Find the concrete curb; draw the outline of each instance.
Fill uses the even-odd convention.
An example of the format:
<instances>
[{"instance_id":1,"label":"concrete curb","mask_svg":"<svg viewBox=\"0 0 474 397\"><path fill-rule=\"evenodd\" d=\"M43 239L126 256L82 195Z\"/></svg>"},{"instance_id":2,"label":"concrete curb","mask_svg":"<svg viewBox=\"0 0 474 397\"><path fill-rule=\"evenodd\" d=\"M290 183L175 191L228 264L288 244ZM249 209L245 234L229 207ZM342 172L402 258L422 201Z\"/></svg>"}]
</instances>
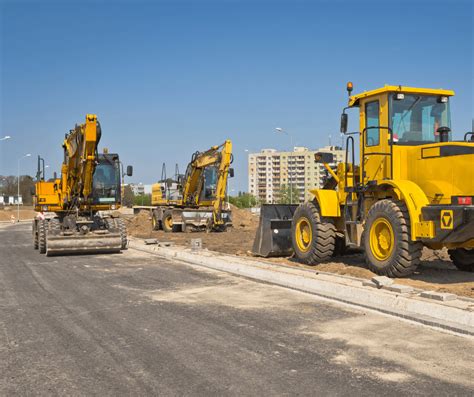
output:
<instances>
[{"instance_id":1,"label":"concrete curb","mask_svg":"<svg viewBox=\"0 0 474 397\"><path fill-rule=\"evenodd\" d=\"M222 254L204 250L193 252L189 249L181 247L160 247L156 245L145 245L142 239L131 238L129 244L129 248L157 255L165 258L179 260L184 262L230 273L309 293L355 306L366 308L438 328L461 334L474 336L474 299L462 298L446 301L435 300L421 297L421 290L413 290L406 293L394 292L387 289L379 289L362 285L366 280L315 271Z\"/></svg>"}]
</instances>

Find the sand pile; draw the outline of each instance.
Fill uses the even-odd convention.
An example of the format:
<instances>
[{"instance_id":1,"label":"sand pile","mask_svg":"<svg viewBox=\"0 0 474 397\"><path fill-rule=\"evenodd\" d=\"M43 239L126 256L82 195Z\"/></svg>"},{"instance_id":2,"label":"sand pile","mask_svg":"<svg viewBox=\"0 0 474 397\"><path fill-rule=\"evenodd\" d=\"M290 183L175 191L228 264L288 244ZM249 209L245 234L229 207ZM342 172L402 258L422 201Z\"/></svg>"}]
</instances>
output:
<instances>
[{"instance_id":1,"label":"sand pile","mask_svg":"<svg viewBox=\"0 0 474 397\"><path fill-rule=\"evenodd\" d=\"M244 209L240 209L234 205L230 205L232 213L232 220L234 228L246 228L255 229L258 227L259 217L250 212L250 210Z\"/></svg>"}]
</instances>

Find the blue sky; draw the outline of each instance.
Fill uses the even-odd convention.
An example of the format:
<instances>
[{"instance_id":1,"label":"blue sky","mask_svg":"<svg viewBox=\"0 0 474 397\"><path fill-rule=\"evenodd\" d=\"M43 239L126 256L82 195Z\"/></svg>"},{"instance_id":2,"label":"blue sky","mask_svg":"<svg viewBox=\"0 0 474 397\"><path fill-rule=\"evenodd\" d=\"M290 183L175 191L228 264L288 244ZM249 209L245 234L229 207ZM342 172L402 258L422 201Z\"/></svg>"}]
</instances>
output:
<instances>
[{"instance_id":1,"label":"blue sky","mask_svg":"<svg viewBox=\"0 0 474 397\"><path fill-rule=\"evenodd\" d=\"M0 174L16 174L17 158L26 153L41 154L53 170L59 171L62 158L61 143L65 133L89 113L97 113L104 131L101 145L119 153L124 163L134 165L134 182L152 183L160 177L162 163L166 162L170 171L178 161L182 172L195 149L203 150L228 138L233 139L236 175L231 184L232 190L246 190L247 162L245 150L255 151L265 147L284 149L290 146L288 137L276 135L273 128L281 126L293 134L295 144L315 148L326 145L330 133L334 142L339 142L339 115L347 100L345 82L354 81L355 92L373 89L385 84L396 84L454 89L457 95L452 100L453 129L457 138L470 129L473 112L473 9L470 1L402 1L382 2L356 1L133 1L33 2L0 0L1 92L0 137L11 134L12 140L0 142ZM35 159L24 159L21 172L35 174ZM357 128L353 117L351 126Z\"/></svg>"}]
</instances>

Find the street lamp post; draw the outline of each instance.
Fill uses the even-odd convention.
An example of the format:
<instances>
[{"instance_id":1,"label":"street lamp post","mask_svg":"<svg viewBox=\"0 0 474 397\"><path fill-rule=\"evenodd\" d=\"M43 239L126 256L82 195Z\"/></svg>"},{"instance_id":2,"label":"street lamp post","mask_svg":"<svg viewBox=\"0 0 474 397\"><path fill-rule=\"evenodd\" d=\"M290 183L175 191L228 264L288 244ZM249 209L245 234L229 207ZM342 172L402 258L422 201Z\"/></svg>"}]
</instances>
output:
<instances>
[{"instance_id":1,"label":"street lamp post","mask_svg":"<svg viewBox=\"0 0 474 397\"><path fill-rule=\"evenodd\" d=\"M0 141L2 141L6 140L11 139L11 136L7 135L5 136L1 138L0 137ZM1 163L0 161L0 165L1 167ZM1 152L0 154L1 156Z\"/></svg>"},{"instance_id":2,"label":"street lamp post","mask_svg":"<svg viewBox=\"0 0 474 397\"><path fill-rule=\"evenodd\" d=\"M19 206L20 206L19 202L20 192L20 160L24 159L23 158L29 157L32 155L29 153L23 156L18 159L18 168L17 185L18 189L17 194L17 222L21 221L20 220L20 211Z\"/></svg>"},{"instance_id":3,"label":"street lamp post","mask_svg":"<svg viewBox=\"0 0 474 397\"><path fill-rule=\"evenodd\" d=\"M290 160L291 154L288 158L288 170L290 189L290 204L292 204L292 170L290 167ZM281 133L285 134L290 137L290 146L291 144L290 152L292 152L294 148L293 147L293 138L291 134L290 134L285 130L279 127L275 128L275 130L276 133Z\"/></svg>"}]
</instances>

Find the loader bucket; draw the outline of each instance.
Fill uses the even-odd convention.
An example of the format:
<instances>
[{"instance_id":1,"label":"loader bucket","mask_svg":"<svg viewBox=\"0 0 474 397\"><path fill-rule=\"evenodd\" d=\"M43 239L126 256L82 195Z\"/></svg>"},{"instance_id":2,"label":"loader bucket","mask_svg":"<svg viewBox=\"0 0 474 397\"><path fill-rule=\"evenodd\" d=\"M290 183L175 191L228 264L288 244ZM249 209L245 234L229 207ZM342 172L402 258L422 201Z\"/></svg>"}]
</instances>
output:
<instances>
[{"instance_id":1,"label":"loader bucket","mask_svg":"<svg viewBox=\"0 0 474 397\"><path fill-rule=\"evenodd\" d=\"M121 252L122 242L120 233L111 233L97 234L92 232L84 235L79 234L69 235L47 235L47 244L46 255L48 256L70 254L108 253Z\"/></svg>"},{"instance_id":2,"label":"loader bucket","mask_svg":"<svg viewBox=\"0 0 474 397\"><path fill-rule=\"evenodd\" d=\"M293 253L291 237L291 222L295 211L298 206L297 204L263 204L261 208L259 225L251 252L255 255L264 257L277 256L288 256Z\"/></svg>"}]
</instances>

